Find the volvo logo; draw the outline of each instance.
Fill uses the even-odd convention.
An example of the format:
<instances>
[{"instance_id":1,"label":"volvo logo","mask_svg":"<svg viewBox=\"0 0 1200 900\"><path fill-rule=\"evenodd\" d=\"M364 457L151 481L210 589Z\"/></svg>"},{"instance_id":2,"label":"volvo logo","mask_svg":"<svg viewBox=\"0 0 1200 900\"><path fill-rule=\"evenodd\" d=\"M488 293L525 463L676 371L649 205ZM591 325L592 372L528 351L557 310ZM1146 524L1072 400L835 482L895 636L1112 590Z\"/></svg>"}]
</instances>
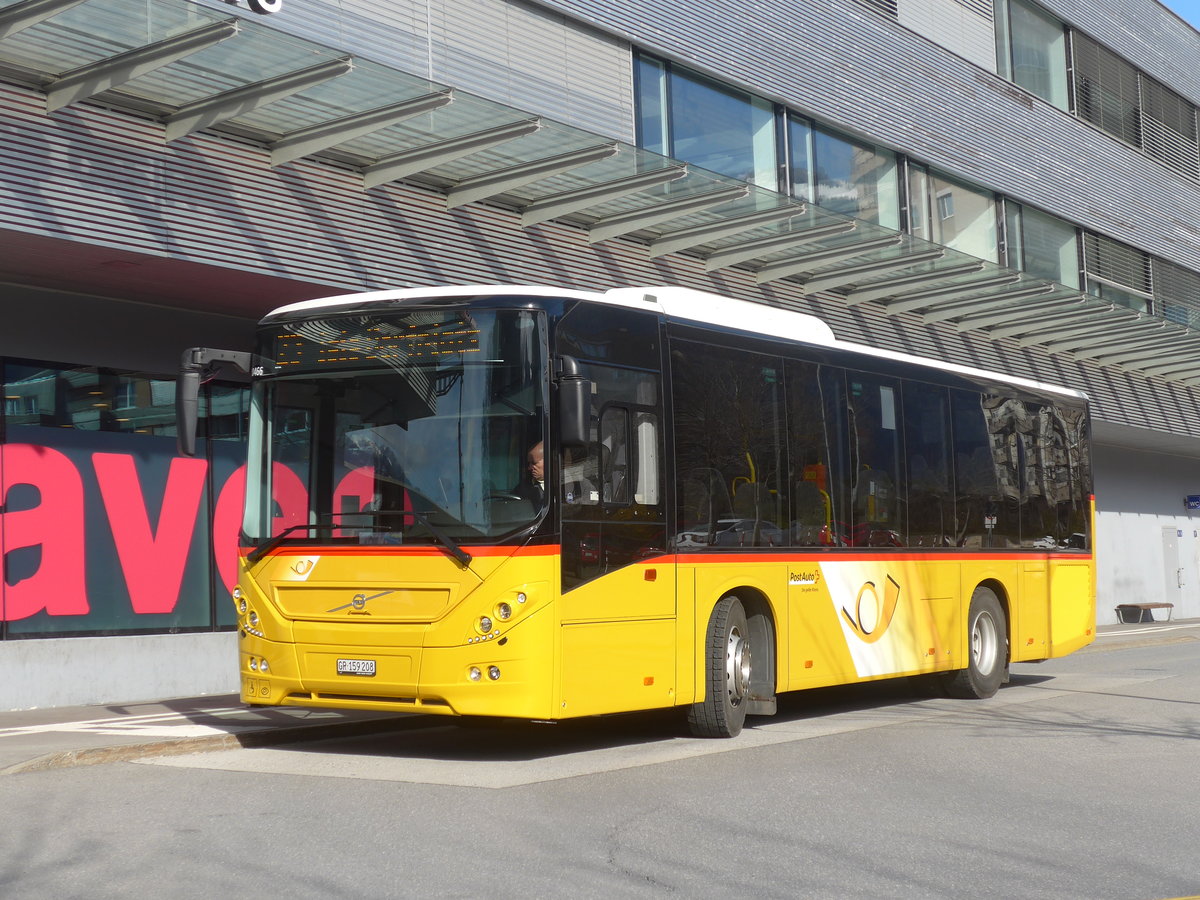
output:
<instances>
[{"instance_id":1,"label":"volvo logo","mask_svg":"<svg viewBox=\"0 0 1200 900\"><path fill-rule=\"evenodd\" d=\"M379 593L368 596L362 593L355 594L348 603L342 605L331 609L326 612L330 613L334 613L346 610L349 615L370 615L366 608L369 601L395 592L392 590L386 590Z\"/></svg>"}]
</instances>

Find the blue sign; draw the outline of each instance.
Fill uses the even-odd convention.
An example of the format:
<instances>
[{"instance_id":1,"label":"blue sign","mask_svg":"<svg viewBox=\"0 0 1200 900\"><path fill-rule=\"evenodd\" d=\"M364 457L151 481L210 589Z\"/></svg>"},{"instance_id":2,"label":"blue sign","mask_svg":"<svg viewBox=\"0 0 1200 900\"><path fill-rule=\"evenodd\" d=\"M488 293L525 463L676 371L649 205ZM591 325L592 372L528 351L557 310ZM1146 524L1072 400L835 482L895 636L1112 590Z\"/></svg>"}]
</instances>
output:
<instances>
[{"instance_id":1,"label":"blue sign","mask_svg":"<svg viewBox=\"0 0 1200 900\"><path fill-rule=\"evenodd\" d=\"M1185 495L1185 508L1189 510L1200 510L1200 495Z\"/></svg>"}]
</instances>

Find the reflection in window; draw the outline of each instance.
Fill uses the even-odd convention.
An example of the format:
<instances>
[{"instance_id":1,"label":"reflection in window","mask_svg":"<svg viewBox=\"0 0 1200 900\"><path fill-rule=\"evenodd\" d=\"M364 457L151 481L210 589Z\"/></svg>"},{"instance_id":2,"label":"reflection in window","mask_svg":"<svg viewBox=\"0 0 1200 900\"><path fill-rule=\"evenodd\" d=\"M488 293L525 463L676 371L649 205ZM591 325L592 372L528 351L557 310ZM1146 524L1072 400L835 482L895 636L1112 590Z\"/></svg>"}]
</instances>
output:
<instances>
[{"instance_id":1,"label":"reflection in window","mask_svg":"<svg viewBox=\"0 0 1200 900\"><path fill-rule=\"evenodd\" d=\"M791 188L794 195L812 201L829 210L891 228L899 228L898 178L895 154L818 127L795 115L788 115L789 164L791 173Z\"/></svg>"},{"instance_id":2,"label":"reflection in window","mask_svg":"<svg viewBox=\"0 0 1200 900\"><path fill-rule=\"evenodd\" d=\"M1068 83L1066 49L1066 32L1063 24L1036 7L1021 0L1000 1L996 6L999 73L1062 110L1068 109Z\"/></svg>"},{"instance_id":3,"label":"reflection in window","mask_svg":"<svg viewBox=\"0 0 1200 900\"><path fill-rule=\"evenodd\" d=\"M926 240L947 246L981 259L998 262L996 200L991 192L971 187L920 165L909 165L909 225L911 233Z\"/></svg>"},{"instance_id":4,"label":"reflection in window","mask_svg":"<svg viewBox=\"0 0 1200 900\"><path fill-rule=\"evenodd\" d=\"M847 407L849 415L850 459L850 517L846 542L853 546L885 546L900 544L902 483L899 466L901 451L898 414L899 384L895 380L857 372L847 372Z\"/></svg>"},{"instance_id":5,"label":"reflection in window","mask_svg":"<svg viewBox=\"0 0 1200 900\"><path fill-rule=\"evenodd\" d=\"M994 423L998 427L1018 414L1014 409L1004 407L1001 398L986 398L972 391L956 390L952 392L953 457L955 493L955 545L969 549L982 549L1016 547L1019 537L1018 504L1020 489L1017 479L1018 466L1013 459L1014 448L1010 448L1003 434L998 432L994 441L989 429Z\"/></svg>"},{"instance_id":6,"label":"reflection in window","mask_svg":"<svg viewBox=\"0 0 1200 900\"><path fill-rule=\"evenodd\" d=\"M672 67L656 60L639 57L637 67L638 91L638 133L641 146L715 172L771 189L777 189L774 107L767 101L719 84L702 76Z\"/></svg>"},{"instance_id":7,"label":"reflection in window","mask_svg":"<svg viewBox=\"0 0 1200 900\"><path fill-rule=\"evenodd\" d=\"M127 373L86 366L62 366L12 363L5 367L5 410L9 426L32 425L91 431L175 436L174 382L137 373ZM241 434L245 407L245 390L210 384L209 394L226 398L219 413L214 406L209 415L227 415L233 418L218 427L223 431L233 430Z\"/></svg>"},{"instance_id":8,"label":"reflection in window","mask_svg":"<svg viewBox=\"0 0 1200 900\"><path fill-rule=\"evenodd\" d=\"M907 545L923 547L953 546L954 541L954 510L951 477L949 394L945 388L914 382L904 385L904 434L907 456L908 496Z\"/></svg>"}]
</instances>

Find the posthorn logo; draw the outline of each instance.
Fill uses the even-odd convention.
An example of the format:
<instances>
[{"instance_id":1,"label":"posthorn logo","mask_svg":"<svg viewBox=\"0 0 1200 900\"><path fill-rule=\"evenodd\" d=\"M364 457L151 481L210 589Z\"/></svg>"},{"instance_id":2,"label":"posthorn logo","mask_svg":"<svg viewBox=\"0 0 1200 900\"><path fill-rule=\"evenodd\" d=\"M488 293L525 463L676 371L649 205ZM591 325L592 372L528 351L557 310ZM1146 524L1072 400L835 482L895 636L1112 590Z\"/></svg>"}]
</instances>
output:
<instances>
[{"instance_id":1,"label":"posthorn logo","mask_svg":"<svg viewBox=\"0 0 1200 900\"><path fill-rule=\"evenodd\" d=\"M246 0L247 5L253 12L264 15L275 13L280 11L283 5L283 0ZM234 5L238 4L240 0L225 0L225 2Z\"/></svg>"}]
</instances>

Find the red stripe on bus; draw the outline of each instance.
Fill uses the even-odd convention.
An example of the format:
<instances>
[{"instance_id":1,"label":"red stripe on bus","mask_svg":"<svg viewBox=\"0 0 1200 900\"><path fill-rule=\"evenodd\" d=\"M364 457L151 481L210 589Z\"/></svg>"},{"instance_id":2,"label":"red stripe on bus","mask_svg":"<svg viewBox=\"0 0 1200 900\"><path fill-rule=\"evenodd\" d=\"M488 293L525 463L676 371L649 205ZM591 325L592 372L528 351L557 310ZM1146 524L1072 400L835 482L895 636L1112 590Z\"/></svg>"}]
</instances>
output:
<instances>
[{"instance_id":1,"label":"red stripe on bus","mask_svg":"<svg viewBox=\"0 0 1200 900\"><path fill-rule=\"evenodd\" d=\"M405 547L363 546L333 546L307 545L282 547L273 550L265 556L408 556L429 557L446 555L446 550L436 546ZM475 557L524 556L547 556L560 554L559 545L531 545L520 547L492 546L469 546L462 548ZM244 547L239 549L242 556L248 555L254 549Z\"/></svg>"},{"instance_id":2,"label":"red stripe on bus","mask_svg":"<svg viewBox=\"0 0 1200 900\"><path fill-rule=\"evenodd\" d=\"M909 553L876 553L829 551L807 553L767 552L759 553L747 552L725 553L693 553L658 558L671 559L679 564L722 563L806 562L869 561L934 562L1021 561L1058 560L1091 561L1092 553L1053 553L1009 552L975 553L956 551Z\"/></svg>"}]
</instances>

